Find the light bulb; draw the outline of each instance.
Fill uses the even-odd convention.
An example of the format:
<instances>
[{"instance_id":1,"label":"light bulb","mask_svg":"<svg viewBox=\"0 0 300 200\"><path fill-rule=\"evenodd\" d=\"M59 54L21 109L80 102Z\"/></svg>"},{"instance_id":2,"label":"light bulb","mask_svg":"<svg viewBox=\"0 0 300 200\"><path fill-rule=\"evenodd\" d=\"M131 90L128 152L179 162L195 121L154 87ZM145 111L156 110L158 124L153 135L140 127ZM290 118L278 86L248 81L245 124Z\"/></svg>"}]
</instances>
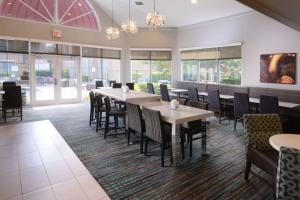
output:
<instances>
[{"instance_id":1,"label":"light bulb","mask_svg":"<svg viewBox=\"0 0 300 200\"><path fill-rule=\"evenodd\" d=\"M197 4L197 0L191 0L192 5L193 4Z\"/></svg>"}]
</instances>

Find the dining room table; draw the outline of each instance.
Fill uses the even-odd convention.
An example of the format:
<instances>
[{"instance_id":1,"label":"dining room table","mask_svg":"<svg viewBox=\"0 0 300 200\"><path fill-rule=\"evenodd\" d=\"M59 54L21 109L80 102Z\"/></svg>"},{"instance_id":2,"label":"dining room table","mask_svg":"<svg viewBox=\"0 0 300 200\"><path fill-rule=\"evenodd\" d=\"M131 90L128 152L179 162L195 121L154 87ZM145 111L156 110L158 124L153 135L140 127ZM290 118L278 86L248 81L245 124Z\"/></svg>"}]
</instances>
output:
<instances>
[{"instance_id":1,"label":"dining room table","mask_svg":"<svg viewBox=\"0 0 300 200\"><path fill-rule=\"evenodd\" d=\"M280 147L285 147L292 148L300 150L300 134L278 134L274 135L269 138L269 142L272 147L278 151L280 151Z\"/></svg>"}]
</instances>

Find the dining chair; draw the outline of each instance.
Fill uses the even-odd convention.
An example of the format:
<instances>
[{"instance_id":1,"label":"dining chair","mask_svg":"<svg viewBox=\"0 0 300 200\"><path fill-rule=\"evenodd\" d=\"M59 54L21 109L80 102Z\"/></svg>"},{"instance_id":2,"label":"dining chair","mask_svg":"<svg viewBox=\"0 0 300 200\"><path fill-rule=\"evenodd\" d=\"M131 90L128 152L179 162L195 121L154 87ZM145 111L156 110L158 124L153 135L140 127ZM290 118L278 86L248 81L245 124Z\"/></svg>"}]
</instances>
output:
<instances>
[{"instance_id":1,"label":"dining chair","mask_svg":"<svg viewBox=\"0 0 300 200\"><path fill-rule=\"evenodd\" d=\"M118 127L119 123L118 124L118 119L119 117L123 118L124 122L124 126L126 124L125 119L126 121L126 111L123 110L118 108L112 108L110 103L110 99L109 97L105 97L104 99L105 105L105 129L104 138L105 140L108 134L108 132L112 129L109 127L110 121L110 117L113 117L114 119L114 125L115 133L117 133L117 129L123 128L125 127Z\"/></svg>"},{"instance_id":2,"label":"dining chair","mask_svg":"<svg viewBox=\"0 0 300 200\"><path fill-rule=\"evenodd\" d=\"M12 114L8 117L20 117L22 121L23 117L22 102L21 90L21 86L5 86L4 89L5 93L3 96L2 109L4 121L6 123L8 116L7 114ZM18 114L20 115L16 115L16 113Z\"/></svg>"},{"instance_id":3,"label":"dining chair","mask_svg":"<svg viewBox=\"0 0 300 200\"><path fill-rule=\"evenodd\" d=\"M103 102L103 95L99 94L98 93L95 97L96 102L95 105L95 113L96 117L95 115L96 121L96 132L98 132L100 126L101 128L102 126L102 122L106 122L104 121L106 120L102 121L102 119L106 117L104 115L103 117L103 112L104 114L106 110Z\"/></svg>"},{"instance_id":4,"label":"dining chair","mask_svg":"<svg viewBox=\"0 0 300 200\"><path fill-rule=\"evenodd\" d=\"M184 122L181 126L181 148L183 160L185 157L185 153L184 146L185 136L186 134L188 139L189 145L189 153L191 158L192 156L192 151L193 141L200 139L202 139L202 149L206 149L206 125L207 125L206 121L200 120L194 120L196 121L192 121L185 123ZM189 101L189 106L195 108L201 109L205 109L207 108L206 103L201 102L197 101ZM196 135L198 135L198 137L193 137ZM199 135L200 133L200 137Z\"/></svg>"},{"instance_id":5,"label":"dining chair","mask_svg":"<svg viewBox=\"0 0 300 200\"><path fill-rule=\"evenodd\" d=\"M164 167L164 159L165 149L170 146L170 157L171 165L173 162L172 152L171 131L171 126L168 124L162 121L161 115L160 111L151 110L144 107L143 108L143 115L145 122L145 136L144 134L145 140L145 148L144 153L146 157L147 155L148 141L150 139L160 144L161 150L161 166Z\"/></svg>"},{"instance_id":6,"label":"dining chair","mask_svg":"<svg viewBox=\"0 0 300 200\"><path fill-rule=\"evenodd\" d=\"M188 87L188 94L189 100L195 102L199 101L199 97L198 90L196 87Z\"/></svg>"},{"instance_id":7,"label":"dining chair","mask_svg":"<svg viewBox=\"0 0 300 200\"><path fill-rule=\"evenodd\" d=\"M91 125L95 120L94 115L95 117L95 95L93 91L91 91L89 92L90 106L90 113L89 122L89 126L91 126Z\"/></svg>"},{"instance_id":8,"label":"dining chair","mask_svg":"<svg viewBox=\"0 0 300 200\"><path fill-rule=\"evenodd\" d=\"M282 128L278 114L245 114L244 117L246 133L245 132L246 143L245 148L246 146L246 157L245 180L249 181L248 180L249 174L250 172L257 176L261 179L265 180L251 171L251 165L253 164L264 171L272 177L272 183L269 185L273 188L275 188L276 182L276 177L278 162L278 153L269 143L269 138L274 135L282 133Z\"/></svg>"},{"instance_id":9,"label":"dining chair","mask_svg":"<svg viewBox=\"0 0 300 200\"><path fill-rule=\"evenodd\" d=\"M261 95L260 97L260 101L259 110L260 114L279 114L279 104L278 97L272 96Z\"/></svg>"},{"instance_id":10,"label":"dining chair","mask_svg":"<svg viewBox=\"0 0 300 200\"><path fill-rule=\"evenodd\" d=\"M127 115L128 121L127 144L129 145L130 142L131 132L134 132L140 135L140 152L142 155L143 151L143 135L145 131L145 123L143 119L142 118L142 112L139 105L126 102Z\"/></svg>"},{"instance_id":11,"label":"dining chair","mask_svg":"<svg viewBox=\"0 0 300 200\"><path fill-rule=\"evenodd\" d=\"M147 83L147 92L150 94L155 94L155 92L154 88L153 83Z\"/></svg>"},{"instance_id":12,"label":"dining chair","mask_svg":"<svg viewBox=\"0 0 300 200\"><path fill-rule=\"evenodd\" d=\"M121 88L122 87L122 83L113 83L112 86L112 88Z\"/></svg>"},{"instance_id":13,"label":"dining chair","mask_svg":"<svg viewBox=\"0 0 300 200\"><path fill-rule=\"evenodd\" d=\"M220 124L223 116L224 119L226 116L226 112L230 112L229 111L230 108L224 105L222 105L219 93L219 90L208 90L208 110L215 112L218 115L219 121ZM229 120L231 119L229 118L228 118Z\"/></svg>"},{"instance_id":14,"label":"dining chair","mask_svg":"<svg viewBox=\"0 0 300 200\"><path fill-rule=\"evenodd\" d=\"M112 84L117 83L116 80L109 80L109 86L112 86Z\"/></svg>"},{"instance_id":15,"label":"dining chair","mask_svg":"<svg viewBox=\"0 0 300 200\"><path fill-rule=\"evenodd\" d=\"M3 86L2 84L3 88L7 86L16 86L16 82L10 81L7 81L3 82Z\"/></svg>"},{"instance_id":16,"label":"dining chair","mask_svg":"<svg viewBox=\"0 0 300 200\"><path fill-rule=\"evenodd\" d=\"M170 102L170 98L168 90L167 85L163 84L160 84L160 92L162 100L162 101L166 101Z\"/></svg>"},{"instance_id":17,"label":"dining chair","mask_svg":"<svg viewBox=\"0 0 300 200\"><path fill-rule=\"evenodd\" d=\"M103 87L104 86L103 81L97 81L95 82L96 86L96 89L100 87Z\"/></svg>"},{"instance_id":18,"label":"dining chair","mask_svg":"<svg viewBox=\"0 0 300 200\"><path fill-rule=\"evenodd\" d=\"M286 147L281 147L280 150L279 157L277 174L276 193L276 199L279 200L299 200L300 198L300 150Z\"/></svg>"},{"instance_id":19,"label":"dining chair","mask_svg":"<svg viewBox=\"0 0 300 200\"><path fill-rule=\"evenodd\" d=\"M236 131L236 129L237 121L242 120L243 122L242 124L244 125L243 116L245 114L250 114L250 107L249 98L249 94L243 93L234 93L234 131Z\"/></svg>"},{"instance_id":20,"label":"dining chair","mask_svg":"<svg viewBox=\"0 0 300 200\"><path fill-rule=\"evenodd\" d=\"M129 89L130 90L134 90L134 83L126 83L126 85Z\"/></svg>"}]
</instances>

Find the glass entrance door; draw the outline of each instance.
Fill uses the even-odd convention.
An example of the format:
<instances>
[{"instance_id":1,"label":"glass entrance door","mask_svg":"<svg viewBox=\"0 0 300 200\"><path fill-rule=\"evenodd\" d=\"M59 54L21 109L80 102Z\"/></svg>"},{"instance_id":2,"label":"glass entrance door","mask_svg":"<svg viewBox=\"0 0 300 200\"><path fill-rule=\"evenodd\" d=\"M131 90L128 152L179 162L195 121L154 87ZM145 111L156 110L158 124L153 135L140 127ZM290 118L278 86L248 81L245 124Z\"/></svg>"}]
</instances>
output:
<instances>
[{"instance_id":1,"label":"glass entrance door","mask_svg":"<svg viewBox=\"0 0 300 200\"><path fill-rule=\"evenodd\" d=\"M66 57L62 56L48 55L33 55L31 63L31 69L33 73L32 80L33 78L32 85L33 91L32 93L33 105L51 105L55 104L64 103L79 102L80 98L78 79L79 75L79 58Z\"/></svg>"}]
</instances>

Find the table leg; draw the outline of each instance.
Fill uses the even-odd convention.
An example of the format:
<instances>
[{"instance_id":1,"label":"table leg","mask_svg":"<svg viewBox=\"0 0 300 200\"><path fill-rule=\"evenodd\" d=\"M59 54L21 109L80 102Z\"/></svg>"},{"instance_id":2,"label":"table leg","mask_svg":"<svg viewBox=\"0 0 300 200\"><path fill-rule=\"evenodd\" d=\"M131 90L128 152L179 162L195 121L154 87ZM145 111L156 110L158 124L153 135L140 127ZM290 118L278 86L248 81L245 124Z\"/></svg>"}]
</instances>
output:
<instances>
[{"instance_id":1,"label":"table leg","mask_svg":"<svg viewBox=\"0 0 300 200\"><path fill-rule=\"evenodd\" d=\"M180 163L182 159L181 154L180 140L181 142L180 133L180 125L178 124L172 124L172 143L173 159L173 164L174 166L178 166Z\"/></svg>"}]
</instances>

